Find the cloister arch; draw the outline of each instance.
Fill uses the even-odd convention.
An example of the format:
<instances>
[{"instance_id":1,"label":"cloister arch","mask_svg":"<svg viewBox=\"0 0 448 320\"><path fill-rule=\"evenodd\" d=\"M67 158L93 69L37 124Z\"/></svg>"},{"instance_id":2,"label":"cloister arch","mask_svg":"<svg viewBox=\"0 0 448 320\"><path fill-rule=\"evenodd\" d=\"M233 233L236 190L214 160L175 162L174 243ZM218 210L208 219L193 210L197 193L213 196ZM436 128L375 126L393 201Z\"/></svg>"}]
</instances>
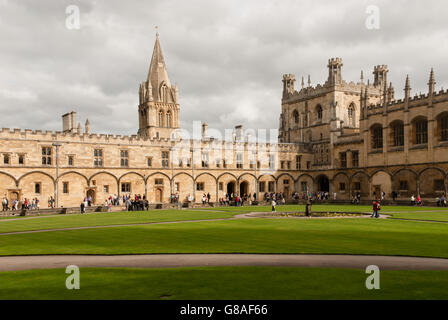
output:
<instances>
[{"instance_id":1,"label":"cloister arch","mask_svg":"<svg viewBox=\"0 0 448 320\"><path fill-rule=\"evenodd\" d=\"M362 171L357 171L351 176L350 181L350 186L351 196L355 195L355 194L359 193L361 197L369 197L370 195L370 177L366 172Z\"/></svg>"},{"instance_id":2,"label":"cloister arch","mask_svg":"<svg viewBox=\"0 0 448 320\"><path fill-rule=\"evenodd\" d=\"M433 167L423 169L418 176L418 190L421 197L434 197L439 196L446 193L446 189L445 178L446 175L444 171L439 168Z\"/></svg>"},{"instance_id":3,"label":"cloister arch","mask_svg":"<svg viewBox=\"0 0 448 320\"><path fill-rule=\"evenodd\" d=\"M18 183L14 176L4 172L0 172L0 198L6 197L10 203L8 205L10 209L11 208L12 200L17 199L20 201L22 195L20 190L18 187Z\"/></svg>"},{"instance_id":4,"label":"cloister arch","mask_svg":"<svg viewBox=\"0 0 448 320\"><path fill-rule=\"evenodd\" d=\"M348 175L344 172L339 172L334 175L332 179L333 187L334 192L336 192L337 199L349 199L350 193L350 179Z\"/></svg>"},{"instance_id":5,"label":"cloister arch","mask_svg":"<svg viewBox=\"0 0 448 320\"><path fill-rule=\"evenodd\" d=\"M402 168L393 173L392 178L392 184L393 190L397 192L400 197L409 197L412 195L417 195L417 185L418 173L411 169L407 168Z\"/></svg>"},{"instance_id":6,"label":"cloister arch","mask_svg":"<svg viewBox=\"0 0 448 320\"><path fill-rule=\"evenodd\" d=\"M391 196L390 195L392 191L392 181L390 173L383 170L378 170L372 174L371 179L372 190L371 193L373 197L380 198L382 192L385 192L387 196Z\"/></svg>"},{"instance_id":7,"label":"cloister arch","mask_svg":"<svg viewBox=\"0 0 448 320\"><path fill-rule=\"evenodd\" d=\"M41 204L40 207L43 208L47 207L47 202L50 197L55 197L55 182L52 176L44 172L40 171L31 171L21 176L18 181L18 189L20 189L21 196L22 200L25 198L30 199L34 198L38 198ZM38 193L36 193L36 184L39 184Z\"/></svg>"},{"instance_id":8,"label":"cloister arch","mask_svg":"<svg viewBox=\"0 0 448 320\"><path fill-rule=\"evenodd\" d=\"M172 179L173 192L179 194L179 200L183 202L187 200L189 196L194 194L194 180L193 176L188 173L184 172L180 172L180 173L175 174Z\"/></svg>"}]
</instances>

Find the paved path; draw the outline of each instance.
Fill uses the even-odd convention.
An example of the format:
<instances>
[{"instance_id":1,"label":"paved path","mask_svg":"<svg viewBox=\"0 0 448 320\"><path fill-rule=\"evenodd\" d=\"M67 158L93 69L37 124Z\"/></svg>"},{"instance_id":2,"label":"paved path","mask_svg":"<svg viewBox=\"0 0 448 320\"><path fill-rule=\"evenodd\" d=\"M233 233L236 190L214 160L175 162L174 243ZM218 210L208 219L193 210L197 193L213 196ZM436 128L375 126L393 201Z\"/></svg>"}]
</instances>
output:
<instances>
[{"instance_id":1,"label":"paved path","mask_svg":"<svg viewBox=\"0 0 448 320\"><path fill-rule=\"evenodd\" d=\"M151 268L196 267L205 266L266 266L340 268L349 268L364 269L369 265L376 265L382 270L448 270L448 259L393 256L334 255L286 254L157 254L147 255L115 255L111 256L99 255L53 255L31 256L10 256L0 257L0 271L60 268L65 268L69 265L76 265L80 267L118 267Z\"/></svg>"}]
</instances>

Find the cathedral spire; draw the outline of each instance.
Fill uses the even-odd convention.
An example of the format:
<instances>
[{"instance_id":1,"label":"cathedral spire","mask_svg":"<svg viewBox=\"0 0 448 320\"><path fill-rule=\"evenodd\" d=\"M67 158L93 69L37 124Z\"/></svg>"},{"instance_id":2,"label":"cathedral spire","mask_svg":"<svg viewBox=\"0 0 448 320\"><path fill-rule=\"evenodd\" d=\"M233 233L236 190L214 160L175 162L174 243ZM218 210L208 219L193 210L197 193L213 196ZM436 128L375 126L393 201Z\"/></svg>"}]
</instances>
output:
<instances>
[{"instance_id":1,"label":"cathedral spire","mask_svg":"<svg viewBox=\"0 0 448 320\"><path fill-rule=\"evenodd\" d=\"M153 96L155 100L161 100L161 88L164 84L167 88L171 88L171 83L168 74L162 51L160 44L158 31L156 34L156 39L155 43L152 57L149 69L147 80L150 84L153 90Z\"/></svg>"}]
</instances>

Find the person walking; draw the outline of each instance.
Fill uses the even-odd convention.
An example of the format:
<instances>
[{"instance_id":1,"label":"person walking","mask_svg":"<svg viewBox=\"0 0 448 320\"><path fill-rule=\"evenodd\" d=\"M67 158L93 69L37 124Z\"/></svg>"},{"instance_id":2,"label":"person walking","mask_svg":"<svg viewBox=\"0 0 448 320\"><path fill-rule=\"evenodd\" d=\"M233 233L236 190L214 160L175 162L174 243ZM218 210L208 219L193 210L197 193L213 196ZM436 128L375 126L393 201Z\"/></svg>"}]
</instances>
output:
<instances>
[{"instance_id":1,"label":"person walking","mask_svg":"<svg viewBox=\"0 0 448 320\"><path fill-rule=\"evenodd\" d=\"M379 202L376 200L374 200L373 203L373 211L371 217L372 218L379 218L379 213L378 213L381 208Z\"/></svg>"},{"instance_id":2,"label":"person walking","mask_svg":"<svg viewBox=\"0 0 448 320\"><path fill-rule=\"evenodd\" d=\"M273 198L271 202L272 209L272 212L276 212L276 202Z\"/></svg>"}]
</instances>

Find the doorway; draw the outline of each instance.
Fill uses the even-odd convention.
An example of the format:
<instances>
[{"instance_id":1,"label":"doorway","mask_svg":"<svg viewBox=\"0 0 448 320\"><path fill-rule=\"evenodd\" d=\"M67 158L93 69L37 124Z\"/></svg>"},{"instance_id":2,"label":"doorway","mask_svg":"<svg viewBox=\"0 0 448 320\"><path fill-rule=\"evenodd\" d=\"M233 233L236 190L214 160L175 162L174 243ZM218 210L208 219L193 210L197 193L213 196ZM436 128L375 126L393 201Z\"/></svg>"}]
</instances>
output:
<instances>
[{"instance_id":1,"label":"doorway","mask_svg":"<svg viewBox=\"0 0 448 320\"><path fill-rule=\"evenodd\" d=\"M244 181L240 184L240 195L243 196L248 194L248 182Z\"/></svg>"},{"instance_id":2,"label":"doorway","mask_svg":"<svg viewBox=\"0 0 448 320\"><path fill-rule=\"evenodd\" d=\"M161 188L157 188L155 191L155 202L160 203L162 202L163 194L163 192Z\"/></svg>"},{"instance_id":3,"label":"doorway","mask_svg":"<svg viewBox=\"0 0 448 320\"><path fill-rule=\"evenodd\" d=\"M95 190L91 189L89 189L86 194L87 199L91 198L91 200L90 204L93 205L95 202L96 201L95 196Z\"/></svg>"},{"instance_id":4,"label":"doorway","mask_svg":"<svg viewBox=\"0 0 448 320\"><path fill-rule=\"evenodd\" d=\"M227 194L230 196L235 193L235 183L233 182L229 182L227 185Z\"/></svg>"},{"instance_id":5,"label":"doorway","mask_svg":"<svg viewBox=\"0 0 448 320\"><path fill-rule=\"evenodd\" d=\"M323 175L320 175L317 180L317 184L319 189L316 191L325 192L329 192L329 180L327 176Z\"/></svg>"},{"instance_id":6,"label":"doorway","mask_svg":"<svg viewBox=\"0 0 448 320\"><path fill-rule=\"evenodd\" d=\"M20 196L18 191L9 191L8 198L9 203L8 204L8 205L10 209L12 205L14 200L18 200L20 203Z\"/></svg>"}]
</instances>

